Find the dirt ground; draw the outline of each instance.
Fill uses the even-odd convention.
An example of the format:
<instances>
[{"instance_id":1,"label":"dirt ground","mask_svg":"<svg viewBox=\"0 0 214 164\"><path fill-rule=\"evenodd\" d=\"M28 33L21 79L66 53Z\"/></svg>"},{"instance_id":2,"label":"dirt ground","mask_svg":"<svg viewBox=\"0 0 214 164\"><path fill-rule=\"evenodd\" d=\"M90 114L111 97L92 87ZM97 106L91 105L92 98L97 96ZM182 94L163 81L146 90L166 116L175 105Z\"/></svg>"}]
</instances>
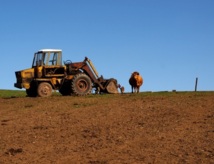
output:
<instances>
[{"instance_id":1,"label":"dirt ground","mask_svg":"<svg viewBox=\"0 0 214 164\"><path fill-rule=\"evenodd\" d=\"M0 98L0 164L22 163L27 164L49 163L66 164L76 163L97 164L114 164L120 163L125 164L174 163L209 164L214 163L214 92L196 92L184 93L179 92L175 93L161 93L157 94L153 93L128 94L106 95L90 95L86 97L58 96L54 96L47 98Z\"/></svg>"}]
</instances>

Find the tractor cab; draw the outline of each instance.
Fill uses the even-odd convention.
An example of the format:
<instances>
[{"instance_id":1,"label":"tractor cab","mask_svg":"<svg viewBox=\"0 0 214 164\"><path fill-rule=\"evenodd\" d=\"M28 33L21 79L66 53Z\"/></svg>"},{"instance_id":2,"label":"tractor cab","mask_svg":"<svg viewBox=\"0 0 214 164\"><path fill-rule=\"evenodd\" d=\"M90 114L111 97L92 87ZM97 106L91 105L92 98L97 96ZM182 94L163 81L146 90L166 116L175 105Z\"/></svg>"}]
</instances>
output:
<instances>
[{"instance_id":1,"label":"tractor cab","mask_svg":"<svg viewBox=\"0 0 214 164\"><path fill-rule=\"evenodd\" d=\"M44 66L54 66L58 65L61 66L62 64L62 50L54 49L43 49L39 51L34 54L33 64L32 65L32 69L33 67Z\"/></svg>"},{"instance_id":2,"label":"tractor cab","mask_svg":"<svg viewBox=\"0 0 214 164\"><path fill-rule=\"evenodd\" d=\"M35 72L35 77L39 78L44 77L57 77L64 76L65 68L66 70L65 66L62 65L62 50L58 49L43 49L41 50L40 50L34 54L34 60L33 58L32 68L34 68Z\"/></svg>"}]
</instances>

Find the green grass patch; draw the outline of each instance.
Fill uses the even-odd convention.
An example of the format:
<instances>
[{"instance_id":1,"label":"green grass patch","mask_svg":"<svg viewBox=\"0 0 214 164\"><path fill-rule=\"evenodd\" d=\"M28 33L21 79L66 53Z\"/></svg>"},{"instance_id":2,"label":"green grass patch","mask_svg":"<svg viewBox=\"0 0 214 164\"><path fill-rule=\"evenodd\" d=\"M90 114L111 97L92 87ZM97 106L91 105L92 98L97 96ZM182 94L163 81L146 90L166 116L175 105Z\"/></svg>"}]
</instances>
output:
<instances>
[{"instance_id":1,"label":"green grass patch","mask_svg":"<svg viewBox=\"0 0 214 164\"><path fill-rule=\"evenodd\" d=\"M159 96L165 96L180 95L189 95L187 94L193 95L197 95L201 96L209 94L214 94L214 91L199 91L195 92L191 91L179 91L175 92L163 91L152 92L148 91L147 92L133 93L135 94L130 93L118 94L91 94L84 97L91 98L100 98L98 97L107 98L112 98L112 97L116 98L121 96L128 97L135 97ZM26 91L24 90L0 90L0 98L11 98L26 97ZM58 91L54 91L52 94L52 96L62 96ZM74 97L76 97L75 95Z\"/></svg>"},{"instance_id":2,"label":"green grass patch","mask_svg":"<svg viewBox=\"0 0 214 164\"><path fill-rule=\"evenodd\" d=\"M22 90L0 90L0 97L3 98L11 98L22 97L26 97L26 92Z\"/></svg>"},{"instance_id":3,"label":"green grass patch","mask_svg":"<svg viewBox=\"0 0 214 164\"><path fill-rule=\"evenodd\" d=\"M26 97L27 95L25 90L0 90L0 98L15 98L22 97ZM57 92L53 92L52 95L53 96L61 96L61 94Z\"/></svg>"}]
</instances>

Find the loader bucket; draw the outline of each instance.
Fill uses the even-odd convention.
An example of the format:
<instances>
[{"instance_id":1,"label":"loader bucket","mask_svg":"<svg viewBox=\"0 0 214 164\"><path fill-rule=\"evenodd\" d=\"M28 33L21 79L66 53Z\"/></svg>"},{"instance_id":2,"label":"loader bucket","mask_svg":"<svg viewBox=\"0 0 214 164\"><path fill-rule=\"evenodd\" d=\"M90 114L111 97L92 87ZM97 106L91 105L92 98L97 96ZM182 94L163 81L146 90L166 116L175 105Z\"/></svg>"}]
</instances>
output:
<instances>
[{"instance_id":1,"label":"loader bucket","mask_svg":"<svg viewBox=\"0 0 214 164\"><path fill-rule=\"evenodd\" d=\"M118 91L117 82L114 80L109 80L109 82L107 84L106 89L108 93L110 93L114 94L119 93Z\"/></svg>"}]
</instances>

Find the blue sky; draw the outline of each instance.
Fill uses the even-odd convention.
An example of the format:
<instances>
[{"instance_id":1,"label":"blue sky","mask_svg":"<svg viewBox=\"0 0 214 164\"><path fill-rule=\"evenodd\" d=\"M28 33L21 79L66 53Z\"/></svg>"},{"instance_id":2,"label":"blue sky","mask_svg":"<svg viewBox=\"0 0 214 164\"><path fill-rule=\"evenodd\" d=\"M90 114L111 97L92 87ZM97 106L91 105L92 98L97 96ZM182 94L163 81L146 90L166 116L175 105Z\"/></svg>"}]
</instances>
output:
<instances>
[{"instance_id":1,"label":"blue sky","mask_svg":"<svg viewBox=\"0 0 214 164\"><path fill-rule=\"evenodd\" d=\"M62 49L63 53L63 60L70 60L74 62L83 61L85 56L92 60L99 74L104 76L104 78L116 78L121 85L125 87L125 92L130 92L131 88L128 82L129 77L133 71L138 71L144 77L144 84L139 91L170 91L174 89L181 91L190 91L194 90L196 77L198 77L198 90L214 90L214 18L214 0L60 0L1 0L0 11L0 19L1 23L0 32L1 53L0 57L1 63L0 65L2 78L0 85L0 89L14 89L15 77L15 71L30 68L32 64L33 55L37 50L45 48L53 48Z\"/></svg>"}]
</instances>

